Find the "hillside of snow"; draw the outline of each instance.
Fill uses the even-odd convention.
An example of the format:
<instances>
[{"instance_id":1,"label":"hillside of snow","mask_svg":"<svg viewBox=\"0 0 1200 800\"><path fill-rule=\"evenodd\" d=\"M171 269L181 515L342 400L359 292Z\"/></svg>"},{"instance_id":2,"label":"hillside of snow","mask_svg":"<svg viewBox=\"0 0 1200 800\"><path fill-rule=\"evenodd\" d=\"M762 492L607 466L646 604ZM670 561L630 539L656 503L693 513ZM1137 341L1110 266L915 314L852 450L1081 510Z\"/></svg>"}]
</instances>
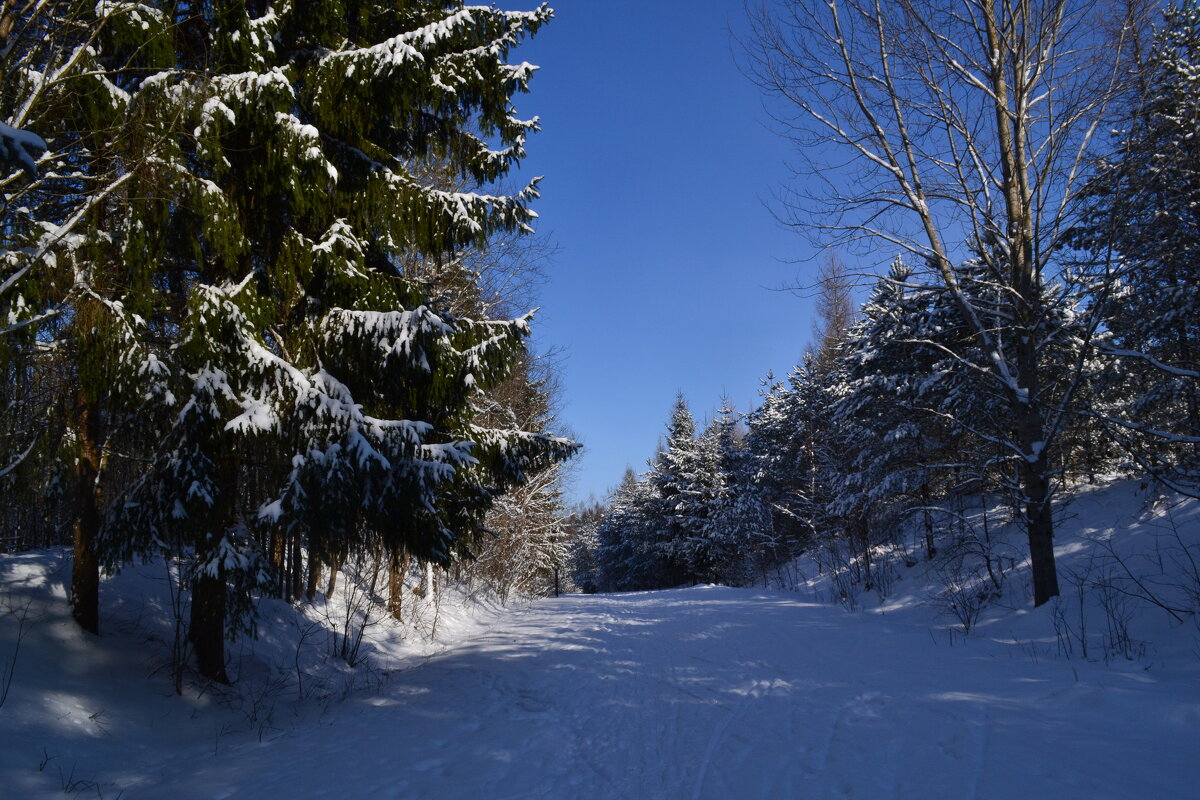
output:
<instances>
[{"instance_id":1,"label":"hillside of snow","mask_svg":"<svg viewBox=\"0 0 1200 800\"><path fill-rule=\"evenodd\" d=\"M1061 515L1057 546L1063 597L1039 609L1030 608L1018 533L1001 524L986 528L990 578L975 534L939 540L940 556L929 562L918 552L878 556L870 589L849 586L829 564L800 561L774 580L789 591L705 586L624 595L572 596L501 609L448 593L440 606L416 603L404 626L371 617L354 668L338 657L346 624L358 607L352 591L300 611L277 601L262 603L262 639L231 645L234 688L204 686L185 676L183 695L175 695L170 669L171 591L161 564L128 570L103 584L104 635L97 639L76 631L65 604L68 554L48 551L0 558L0 723L0 781L4 797L203 798L1030 798L1193 798L1200 783L1200 633L1195 612L1200 598L1200 503L1158 496L1133 481L1079 489Z\"/></svg>"}]
</instances>

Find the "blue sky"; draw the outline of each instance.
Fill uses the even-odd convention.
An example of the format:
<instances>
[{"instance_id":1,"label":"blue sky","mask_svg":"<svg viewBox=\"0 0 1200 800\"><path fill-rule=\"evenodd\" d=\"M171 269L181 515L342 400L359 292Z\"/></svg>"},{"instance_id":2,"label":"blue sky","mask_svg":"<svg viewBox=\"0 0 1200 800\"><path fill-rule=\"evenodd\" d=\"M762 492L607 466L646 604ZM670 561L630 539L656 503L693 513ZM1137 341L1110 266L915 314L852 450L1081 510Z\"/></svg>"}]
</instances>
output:
<instances>
[{"instance_id":1,"label":"blue sky","mask_svg":"<svg viewBox=\"0 0 1200 800\"><path fill-rule=\"evenodd\" d=\"M559 0L555 20L514 54L543 68L534 77L531 94L517 98L519 113L540 116L543 130L532 138L521 177L543 174L539 230L550 234L560 248L551 264L535 329L539 345L563 348L564 419L587 448L577 464L573 497L603 496L629 465L640 471L654 453L677 391L683 391L699 419L718 406L723 392L743 411L756 402L761 378L770 370L783 375L799 359L812 330L811 301L773 288L803 280L813 267L806 239L776 223L768 207L773 191L788 182L789 144L772 132L759 90L738 70L730 30L745 30L742 0Z\"/></svg>"}]
</instances>

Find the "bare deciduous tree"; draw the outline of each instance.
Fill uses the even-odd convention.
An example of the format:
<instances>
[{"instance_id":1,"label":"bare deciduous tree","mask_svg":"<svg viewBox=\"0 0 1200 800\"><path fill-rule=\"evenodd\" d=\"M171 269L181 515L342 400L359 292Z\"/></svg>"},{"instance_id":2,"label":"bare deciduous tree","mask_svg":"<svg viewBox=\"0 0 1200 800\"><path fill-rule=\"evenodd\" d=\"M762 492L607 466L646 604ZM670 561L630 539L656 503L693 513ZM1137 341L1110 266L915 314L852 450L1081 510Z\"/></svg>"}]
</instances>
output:
<instances>
[{"instance_id":1,"label":"bare deciduous tree","mask_svg":"<svg viewBox=\"0 0 1200 800\"><path fill-rule=\"evenodd\" d=\"M1052 467L1048 453L1065 424L1078 375L1045 380L1043 355L1069 333L1056 320L1074 316L1075 288L1057 279L1062 246L1074 218L1090 149L1121 75L1119 51L1094 34L1095 5L1079 0L782 0L750 4L755 36L749 50L753 75L766 90L784 101L779 116L819 190L807 188L790 197L796 220L835 244L872 243L904 254L938 274L972 334L971 352L950 353L990 382L1009 422L1009 433L997 441L1017 466L1032 563L1035 605L1059 594L1053 552ZM993 284L989 293L1000 306L985 308L962 283L959 266L968 258L976 261ZM1075 323L1076 346L1081 354L1092 326Z\"/></svg>"},{"instance_id":2,"label":"bare deciduous tree","mask_svg":"<svg viewBox=\"0 0 1200 800\"><path fill-rule=\"evenodd\" d=\"M818 268L815 304L818 320L814 323L813 346L818 367L827 370L832 368L834 360L842 353L842 346L857 316L857 307L853 295L853 279L844 260L835 251L829 251Z\"/></svg>"}]
</instances>

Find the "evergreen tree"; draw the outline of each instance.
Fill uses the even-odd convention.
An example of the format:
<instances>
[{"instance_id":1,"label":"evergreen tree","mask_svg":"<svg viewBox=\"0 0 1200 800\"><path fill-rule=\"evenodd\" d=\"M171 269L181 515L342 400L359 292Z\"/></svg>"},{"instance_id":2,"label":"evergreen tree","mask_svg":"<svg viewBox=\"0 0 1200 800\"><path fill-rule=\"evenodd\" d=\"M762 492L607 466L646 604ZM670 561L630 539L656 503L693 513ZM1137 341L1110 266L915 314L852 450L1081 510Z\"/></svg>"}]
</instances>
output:
<instances>
[{"instance_id":1,"label":"evergreen tree","mask_svg":"<svg viewBox=\"0 0 1200 800\"><path fill-rule=\"evenodd\" d=\"M598 589L605 592L663 588L663 559L659 529L662 520L651 513L651 508L656 499L648 480L639 480L633 469L628 469L617 489L613 492L603 516L596 525L595 557Z\"/></svg>"},{"instance_id":2,"label":"evergreen tree","mask_svg":"<svg viewBox=\"0 0 1200 800\"><path fill-rule=\"evenodd\" d=\"M528 230L534 185L510 197L458 191L430 182L430 162L481 184L500 179L524 154L525 138L537 123L516 118L510 98L527 87L533 66L505 62L509 50L552 16L547 7L526 14L440 1L371 6L322 0L272 5L230 0L196 16L190 7L155 4L101 4L115 20L96 48L100 61L130 65L110 75L122 146L112 154L129 170L125 196L103 220L112 249L109 303L124 312L119 332L129 340L113 407L161 397L164 433L146 443L150 464L111 512L102 538L109 563L160 550L184 556L192 603L190 633L204 676L225 681L223 639L247 626L250 591L266 578L263 547L335 560L348 552L382 548L443 565L468 552L495 497L574 449L571 443L540 433L479 424L472 401L507 377L529 331L529 318L475 321L429 304L422 287L405 277L402 264L417 253L438 256L485 240L492 232ZM248 472L242 453L264 453L263 462Z\"/></svg>"},{"instance_id":3,"label":"evergreen tree","mask_svg":"<svg viewBox=\"0 0 1200 800\"><path fill-rule=\"evenodd\" d=\"M656 457L651 462L645 480L654 495L648 513L653 520L653 536L660 563L660 574L656 589L697 578L690 565L693 561L693 544L702 537L707 514L706 495L707 468L697 435L697 425L681 391L676 398L667 427L667 433Z\"/></svg>"},{"instance_id":4,"label":"evergreen tree","mask_svg":"<svg viewBox=\"0 0 1200 800\"><path fill-rule=\"evenodd\" d=\"M747 446L752 462L753 480L761 499L771 510L775 538L784 558L799 554L812 542L817 534L830 528L826 508L830 500L833 455L829 433L832 428L832 397L828 373L819 367L813 354L808 353L802 364L793 369L784 383L772 385L758 408L749 416Z\"/></svg>"},{"instance_id":5,"label":"evergreen tree","mask_svg":"<svg viewBox=\"0 0 1200 800\"><path fill-rule=\"evenodd\" d=\"M1187 492L1195 493L1200 482L1200 291L1200 147L1195 133L1200 123L1200 3L1187 0L1165 12L1165 23L1154 38L1131 114L1114 156L1102 164L1089 187L1093 206L1081 230L1081 241L1097 255L1095 269L1100 280L1096 301L1104 311L1107 336L1101 345L1109 366L1098 387L1101 396L1095 413L1141 466Z\"/></svg>"},{"instance_id":6,"label":"evergreen tree","mask_svg":"<svg viewBox=\"0 0 1200 800\"><path fill-rule=\"evenodd\" d=\"M1008 491L1016 514L1021 514L1020 470L1010 446L1011 421L994 411L1004 402L994 383L983 379L984 353L979 351L958 303L935 275L917 273L897 260L863 307L863 321L854 329L840 365L844 382L835 405L832 437L840 454L830 512L850 524L859 526L868 542L892 536L898 522L919 511L927 555L934 553L933 509L953 496L1002 488ZM1071 415L1065 398L1080 396L1067 377L1077 373L1085 336L1081 316L1072 315L1063 289L1048 284L1057 297L1044 303L1045 316L1036 332L1043 339L1041 384L1046 401L1059 410L1053 424L1064 431L1052 450L1057 460ZM972 259L956 267L961 288L985 324L1002 331L1012 309L990 262Z\"/></svg>"},{"instance_id":7,"label":"evergreen tree","mask_svg":"<svg viewBox=\"0 0 1200 800\"><path fill-rule=\"evenodd\" d=\"M691 543L688 562L690 572L696 579L732 585L745 583L752 567L762 568L777 556L769 511L753 483L752 462L739 433L739 418L726 396L714 418L698 442L704 469L700 479L704 494L702 501L705 508L700 535Z\"/></svg>"},{"instance_id":8,"label":"evergreen tree","mask_svg":"<svg viewBox=\"0 0 1200 800\"><path fill-rule=\"evenodd\" d=\"M588 503L577 506L567 522L569 541L569 570L572 583L581 591L591 594L599 590L601 578L600 572L598 526L604 515L606 508L599 502L593 500Z\"/></svg>"},{"instance_id":9,"label":"evergreen tree","mask_svg":"<svg viewBox=\"0 0 1200 800\"><path fill-rule=\"evenodd\" d=\"M709 445L696 436L696 424L683 393L677 395L664 439L643 480L628 470L597 527L599 584L605 591L666 588L685 581L714 580L721 563L722 535L709 528L709 516L713 511L719 478L715 475L716 459L715 435Z\"/></svg>"},{"instance_id":10,"label":"evergreen tree","mask_svg":"<svg viewBox=\"0 0 1200 800\"><path fill-rule=\"evenodd\" d=\"M912 511L920 512L927 556L935 553L932 509L945 490L946 474L961 457L962 436L956 437L945 400L952 393L941 380L950 372L961 373L961 368L938 348L939 338L953 331L938 312L938 289L916 283L909 267L897 259L862 308L862 321L851 331L842 362L846 384L833 413L849 453L844 470L837 476L832 510L841 516L865 515L872 530L889 530Z\"/></svg>"},{"instance_id":11,"label":"evergreen tree","mask_svg":"<svg viewBox=\"0 0 1200 800\"><path fill-rule=\"evenodd\" d=\"M32 386L52 385L58 400L37 410L55 421L35 438L16 436L18 458L32 458L31 468L45 479L33 485L74 483L71 505L60 524L56 513L43 523L73 531L75 554L70 595L74 617L85 630L98 632L99 563L94 547L107 482L101 468L106 434L121 424L115 409L103 410L108 395L148 361L135 333L139 320L120 302L125 278L114 266L120 255L115 209L141 162L117 158L129 95L112 79L121 69L140 69L155 48L151 43L158 28L137 5L117 3L81 4L57 1L6 8L2 21L0 116L8 129L36 129L41 141L17 160L21 170L2 177L4 226L0 227L0 317L6 320L0 353L4 368L31 378L6 384L27 401ZM150 364L143 391L151 392L155 371ZM35 170L31 159L40 148L42 169ZM109 50L105 44L119 39L126 46Z\"/></svg>"},{"instance_id":12,"label":"evergreen tree","mask_svg":"<svg viewBox=\"0 0 1200 800\"><path fill-rule=\"evenodd\" d=\"M773 520L769 539L776 558L784 560L802 551L819 531L827 530L832 522L827 516L836 453L831 449L833 425L832 406L839 367L856 314L851 276L844 262L831 250L817 271L817 291L815 303L818 318L813 329L813 346L783 384L768 379L762 403L748 418L747 455L755 503L766 505Z\"/></svg>"}]
</instances>

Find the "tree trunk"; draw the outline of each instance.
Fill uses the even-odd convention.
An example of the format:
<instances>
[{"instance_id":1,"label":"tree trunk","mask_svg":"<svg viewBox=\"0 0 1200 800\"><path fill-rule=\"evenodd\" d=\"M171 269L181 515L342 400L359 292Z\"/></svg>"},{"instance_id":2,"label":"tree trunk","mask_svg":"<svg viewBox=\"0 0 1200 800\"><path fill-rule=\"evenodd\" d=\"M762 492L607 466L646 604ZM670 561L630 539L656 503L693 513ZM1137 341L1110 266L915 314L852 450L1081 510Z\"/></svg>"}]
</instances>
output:
<instances>
[{"instance_id":1,"label":"tree trunk","mask_svg":"<svg viewBox=\"0 0 1200 800\"><path fill-rule=\"evenodd\" d=\"M1053 519L1050 488L1051 472L1048 456L1049 444L1041 407L1036 331L1039 285L1032 268L1031 237L1025 236L1020 250L1013 249L1012 258L1025 264L1014 277L1013 283L1019 292L1018 323L1016 349L1017 382L1023 393L1016 393L1012 399L1016 438L1021 454L1020 471L1025 519L1029 543L1035 607L1040 606L1059 594L1053 543Z\"/></svg>"},{"instance_id":2,"label":"tree trunk","mask_svg":"<svg viewBox=\"0 0 1200 800\"><path fill-rule=\"evenodd\" d=\"M79 448L76 470L75 519L73 529L73 558L71 592L72 613L77 623L88 632L98 635L99 603L99 560L96 551L96 542L101 520L97 499L97 482L100 464L100 431L99 408L88 400L82 388L78 393L75 408L76 432Z\"/></svg>"},{"instance_id":3,"label":"tree trunk","mask_svg":"<svg viewBox=\"0 0 1200 800\"><path fill-rule=\"evenodd\" d=\"M391 556L389 560L389 596L388 609L394 618L402 621L402 604L405 572L407 571L408 557L406 550Z\"/></svg>"},{"instance_id":4,"label":"tree trunk","mask_svg":"<svg viewBox=\"0 0 1200 800\"><path fill-rule=\"evenodd\" d=\"M1049 495L1049 481L1044 470L1045 464L1044 456L1028 466L1024 470L1025 511L1031 561L1035 607L1044 604L1059 593L1053 543L1053 527L1052 510Z\"/></svg>"},{"instance_id":5,"label":"tree trunk","mask_svg":"<svg viewBox=\"0 0 1200 800\"><path fill-rule=\"evenodd\" d=\"M1017 439L1021 451L1025 456L1020 462L1019 472L1023 493L1023 510L1029 543L1035 607L1040 606L1059 594L1059 590L1053 544L1053 518L1050 493L1050 474L1043 422L1035 401L1038 386L1036 378L1036 355L1027 335L1026 341L1018 345L1018 374L1021 385L1029 388L1023 402L1019 396L1013 406L1017 424Z\"/></svg>"},{"instance_id":6,"label":"tree trunk","mask_svg":"<svg viewBox=\"0 0 1200 800\"><path fill-rule=\"evenodd\" d=\"M274 586L275 596L285 599L285 587L287 583L286 574L286 552L283 531L277 530L273 533L270 559L274 575Z\"/></svg>"},{"instance_id":7,"label":"tree trunk","mask_svg":"<svg viewBox=\"0 0 1200 800\"><path fill-rule=\"evenodd\" d=\"M1037 329L1043 310L1042 287L1034 256L1034 203L1031 193L1027 160L1029 131L1026 105L1033 91L1028 70L1013 69L1011 86L1006 71L1012 63L998 55L1011 50L1013 44L1000 44L1003 36L995 2L986 0L983 18L989 48L992 54L991 95L995 111L1007 228L1007 252L1009 279L1015 298L1015 336L1016 386L1011 386L1010 398L1020 453L1024 512L1029 540L1035 607L1059 594L1053 548L1053 533L1047 453L1049 444L1041 407Z\"/></svg>"},{"instance_id":8,"label":"tree trunk","mask_svg":"<svg viewBox=\"0 0 1200 800\"><path fill-rule=\"evenodd\" d=\"M216 576L202 572L193 577L191 590L192 598L189 636L196 650L198 667L201 675L215 682L225 684L230 683L225 668L226 578L218 567ZM236 508L238 489L238 471L232 456L227 456L219 466L220 473L218 495L210 522L210 533L202 534L196 550L197 563L204 565L213 549L236 523Z\"/></svg>"},{"instance_id":9,"label":"tree trunk","mask_svg":"<svg viewBox=\"0 0 1200 800\"><path fill-rule=\"evenodd\" d=\"M933 560L937 552L934 537L934 531L930 506L932 502L932 495L928 482L922 484L921 491L921 497L923 509L922 513L925 532L925 545L927 560Z\"/></svg>"},{"instance_id":10,"label":"tree trunk","mask_svg":"<svg viewBox=\"0 0 1200 800\"><path fill-rule=\"evenodd\" d=\"M337 577L341 564L340 559L335 559L330 564L330 575L326 595L328 599L333 597L336 587Z\"/></svg>"},{"instance_id":11,"label":"tree trunk","mask_svg":"<svg viewBox=\"0 0 1200 800\"><path fill-rule=\"evenodd\" d=\"M294 602L299 600L303 591L304 582L303 561L302 551L299 536L293 536L291 550L291 579L289 600Z\"/></svg>"},{"instance_id":12,"label":"tree trunk","mask_svg":"<svg viewBox=\"0 0 1200 800\"><path fill-rule=\"evenodd\" d=\"M319 584L321 580L322 572L321 559L310 547L308 557L308 579L305 596L308 603L311 604L315 601L315 595Z\"/></svg>"},{"instance_id":13,"label":"tree trunk","mask_svg":"<svg viewBox=\"0 0 1200 800\"><path fill-rule=\"evenodd\" d=\"M215 682L225 684L230 683L225 668L224 644L225 640L225 583L223 579L205 575L193 579L189 636L195 648L198 667L201 675Z\"/></svg>"}]
</instances>

